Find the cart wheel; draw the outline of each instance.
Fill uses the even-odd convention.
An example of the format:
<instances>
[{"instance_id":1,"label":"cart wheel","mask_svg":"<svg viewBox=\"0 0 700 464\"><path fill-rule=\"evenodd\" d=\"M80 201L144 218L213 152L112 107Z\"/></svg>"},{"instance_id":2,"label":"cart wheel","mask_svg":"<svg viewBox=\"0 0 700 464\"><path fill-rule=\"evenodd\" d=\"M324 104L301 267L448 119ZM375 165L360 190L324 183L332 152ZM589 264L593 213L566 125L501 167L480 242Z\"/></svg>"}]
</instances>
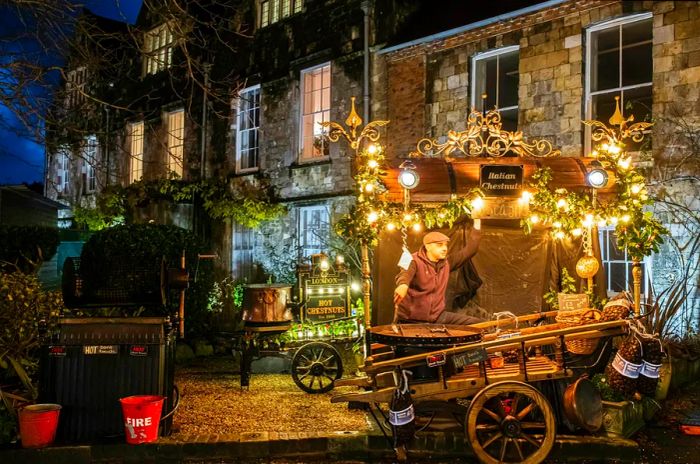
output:
<instances>
[{"instance_id":1,"label":"cart wheel","mask_svg":"<svg viewBox=\"0 0 700 464\"><path fill-rule=\"evenodd\" d=\"M537 389L523 382L503 381L487 386L474 397L468 410L465 427L467 437L476 456L481 463L513 463L536 464L541 463L547 456L553 446L556 432L555 418L549 402Z\"/></svg>"},{"instance_id":2,"label":"cart wheel","mask_svg":"<svg viewBox=\"0 0 700 464\"><path fill-rule=\"evenodd\" d=\"M301 347L293 356L291 369L292 377L297 386L304 391L308 393L324 393L333 389L335 380L341 378L343 373L342 362L340 355L336 348L326 343L318 342L311 342Z\"/></svg>"}]
</instances>

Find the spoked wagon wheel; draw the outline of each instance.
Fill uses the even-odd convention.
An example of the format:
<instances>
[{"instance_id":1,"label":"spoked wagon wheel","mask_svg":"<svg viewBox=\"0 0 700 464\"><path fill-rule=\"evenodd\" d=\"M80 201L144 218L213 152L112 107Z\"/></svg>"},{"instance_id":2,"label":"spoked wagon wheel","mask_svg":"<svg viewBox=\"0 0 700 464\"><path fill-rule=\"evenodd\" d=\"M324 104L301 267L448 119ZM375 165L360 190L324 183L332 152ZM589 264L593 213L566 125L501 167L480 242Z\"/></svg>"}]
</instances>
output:
<instances>
[{"instance_id":1,"label":"spoked wagon wheel","mask_svg":"<svg viewBox=\"0 0 700 464\"><path fill-rule=\"evenodd\" d=\"M311 342L301 347L295 354L292 360L292 377L297 386L304 391L310 393L324 393L334 389L334 381L341 378L343 373L342 362L339 352L333 346L326 343L318 342Z\"/></svg>"},{"instance_id":2,"label":"spoked wagon wheel","mask_svg":"<svg viewBox=\"0 0 700 464\"><path fill-rule=\"evenodd\" d=\"M476 456L481 462L490 464L503 463L514 463L537 464L545 460L553 445L556 432L555 418L549 402L537 389L525 383L513 381L503 381L487 386L474 397L470 405L465 426L468 439Z\"/></svg>"}]
</instances>

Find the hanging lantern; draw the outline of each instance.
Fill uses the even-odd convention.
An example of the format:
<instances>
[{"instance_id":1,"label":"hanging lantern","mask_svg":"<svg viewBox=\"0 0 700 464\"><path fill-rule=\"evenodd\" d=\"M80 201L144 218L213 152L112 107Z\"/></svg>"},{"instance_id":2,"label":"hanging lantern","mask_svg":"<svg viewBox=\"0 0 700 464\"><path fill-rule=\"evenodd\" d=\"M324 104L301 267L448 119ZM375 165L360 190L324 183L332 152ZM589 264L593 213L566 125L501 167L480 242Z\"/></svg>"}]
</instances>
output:
<instances>
[{"instance_id":1,"label":"hanging lantern","mask_svg":"<svg viewBox=\"0 0 700 464\"><path fill-rule=\"evenodd\" d=\"M576 264L576 272L579 277L588 279L593 277L598 271L600 266L598 260L593 256L588 255L580 258Z\"/></svg>"}]
</instances>

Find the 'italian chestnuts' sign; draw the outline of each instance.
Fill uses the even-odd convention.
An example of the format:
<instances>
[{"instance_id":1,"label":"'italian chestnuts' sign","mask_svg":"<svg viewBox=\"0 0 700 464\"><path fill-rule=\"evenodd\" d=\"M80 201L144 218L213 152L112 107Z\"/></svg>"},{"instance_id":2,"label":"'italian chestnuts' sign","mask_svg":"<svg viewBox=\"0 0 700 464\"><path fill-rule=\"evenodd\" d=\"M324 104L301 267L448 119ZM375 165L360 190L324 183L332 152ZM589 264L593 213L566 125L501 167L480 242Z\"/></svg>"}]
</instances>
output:
<instances>
[{"instance_id":1,"label":"'italian chestnuts' sign","mask_svg":"<svg viewBox=\"0 0 700 464\"><path fill-rule=\"evenodd\" d=\"M523 187L523 165L482 165L480 168L480 187L486 196L519 196Z\"/></svg>"}]
</instances>

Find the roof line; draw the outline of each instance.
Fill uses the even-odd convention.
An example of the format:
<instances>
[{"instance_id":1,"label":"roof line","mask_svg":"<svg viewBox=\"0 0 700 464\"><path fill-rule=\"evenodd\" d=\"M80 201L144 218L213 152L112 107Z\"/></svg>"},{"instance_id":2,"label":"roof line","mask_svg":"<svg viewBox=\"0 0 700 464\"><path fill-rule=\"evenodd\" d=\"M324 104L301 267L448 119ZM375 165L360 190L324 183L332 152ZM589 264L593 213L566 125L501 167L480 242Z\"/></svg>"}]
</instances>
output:
<instances>
[{"instance_id":1,"label":"roof line","mask_svg":"<svg viewBox=\"0 0 700 464\"><path fill-rule=\"evenodd\" d=\"M462 26L426 36L379 50L376 54L380 55L390 53L409 47L447 38L464 32L483 27L502 21L504 21L526 14L531 13L567 2L569 0L549 0L544 2L533 5L472 23Z\"/></svg>"}]
</instances>

